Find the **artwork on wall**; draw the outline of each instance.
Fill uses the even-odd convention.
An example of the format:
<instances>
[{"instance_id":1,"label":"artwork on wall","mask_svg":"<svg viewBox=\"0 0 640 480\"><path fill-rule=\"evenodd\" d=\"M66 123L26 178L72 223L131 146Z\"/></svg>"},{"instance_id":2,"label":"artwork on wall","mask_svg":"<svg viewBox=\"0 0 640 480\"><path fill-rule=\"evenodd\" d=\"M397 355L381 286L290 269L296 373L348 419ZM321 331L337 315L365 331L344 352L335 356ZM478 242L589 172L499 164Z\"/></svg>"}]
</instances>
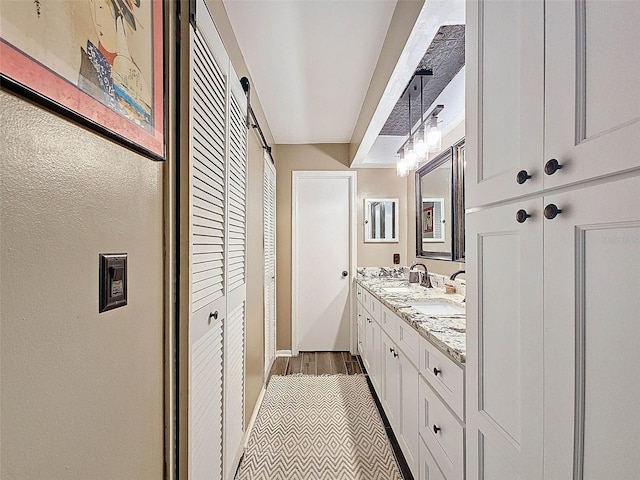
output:
<instances>
[{"instance_id":1,"label":"artwork on wall","mask_svg":"<svg viewBox=\"0 0 640 480\"><path fill-rule=\"evenodd\" d=\"M6 2L0 10L0 81L3 86L70 118L155 160L165 160L164 56L163 41L163 0L62 0L54 1L36 0Z\"/></svg>"}]
</instances>

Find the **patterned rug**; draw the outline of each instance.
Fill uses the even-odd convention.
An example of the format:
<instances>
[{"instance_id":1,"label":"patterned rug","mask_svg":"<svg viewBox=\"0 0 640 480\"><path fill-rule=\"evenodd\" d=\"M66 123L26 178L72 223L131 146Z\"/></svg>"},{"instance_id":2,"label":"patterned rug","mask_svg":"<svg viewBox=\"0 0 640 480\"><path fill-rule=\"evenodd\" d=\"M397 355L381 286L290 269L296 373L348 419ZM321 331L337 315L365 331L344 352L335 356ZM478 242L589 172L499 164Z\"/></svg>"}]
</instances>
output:
<instances>
[{"instance_id":1,"label":"patterned rug","mask_svg":"<svg viewBox=\"0 0 640 480\"><path fill-rule=\"evenodd\" d=\"M340 375L320 376L293 375L289 376L273 376L270 381L238 472L237 480L402 480L387 436L364 375Z\"/></svg>"}]
</instances>

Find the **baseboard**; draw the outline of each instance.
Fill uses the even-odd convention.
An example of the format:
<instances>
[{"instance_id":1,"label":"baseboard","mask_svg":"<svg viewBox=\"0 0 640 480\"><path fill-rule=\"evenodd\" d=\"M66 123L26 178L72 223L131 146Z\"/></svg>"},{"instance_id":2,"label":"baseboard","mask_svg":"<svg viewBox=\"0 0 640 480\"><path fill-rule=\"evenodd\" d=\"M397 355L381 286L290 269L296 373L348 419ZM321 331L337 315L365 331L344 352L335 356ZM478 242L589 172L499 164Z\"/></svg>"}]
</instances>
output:
<instances>
[{"instance_id":1,"label":"baseboard","mask_svg":"<svg viewBox=\"0 0 640 480\"><path fill-rule=\"evenodd\" d=\"M266 385L263 386L257 400L253 411L246 429L245 432L245 437L243 443L245 449L247 446L250 434L255 422L260 408L266 391Z\"/></svg>"},{"instance_id":2,"label":"baseboard","mask_svg":"<svg viewBox=\"0 0 640 480\"><path fill-rule=\"evenodd\" d=\"M276 353L276 357L291 357L292 355L292 351L290 350L277 350Z\"/></svg>"}]
</instances>

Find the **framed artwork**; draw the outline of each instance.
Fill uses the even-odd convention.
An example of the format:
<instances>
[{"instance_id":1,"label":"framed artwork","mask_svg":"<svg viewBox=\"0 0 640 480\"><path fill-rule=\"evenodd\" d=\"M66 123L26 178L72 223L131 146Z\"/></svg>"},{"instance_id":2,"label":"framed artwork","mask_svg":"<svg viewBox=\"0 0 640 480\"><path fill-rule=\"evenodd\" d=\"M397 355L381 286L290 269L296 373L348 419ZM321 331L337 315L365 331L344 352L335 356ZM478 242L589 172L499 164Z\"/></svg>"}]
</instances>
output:
<instances>
[{"instance_id":1,"label":"framed artwork","mask_svg":"<svg viewBox=\"0 0 640 480\"><path fill-rule=\"evenodd\" d=\"M444 226L445 222L444 209L445 198L422 198L422 242L441 243L445 241L445 230Z\"/></svg>"},{"instance_id":2,"label":"framed artwork","mask_svg":"<svg viewBox=\"0 0 640 480\"><path fill-rule=\"evenodd\" d=\"M69 118L155 160L164 160L166 155L164 92L165 88L163 6L162 0L37 0L4 2L0 11L0 82L2 86Z\"/></svg>"}]
</instances>

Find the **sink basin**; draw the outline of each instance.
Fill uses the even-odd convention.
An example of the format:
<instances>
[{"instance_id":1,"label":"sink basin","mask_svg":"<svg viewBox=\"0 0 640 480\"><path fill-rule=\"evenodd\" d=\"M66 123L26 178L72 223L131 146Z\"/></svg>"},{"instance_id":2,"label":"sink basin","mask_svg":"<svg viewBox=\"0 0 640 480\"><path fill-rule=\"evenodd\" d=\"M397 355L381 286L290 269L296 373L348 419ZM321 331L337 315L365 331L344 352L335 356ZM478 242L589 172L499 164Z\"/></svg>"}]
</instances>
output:
<instances>
[{"instance_id":1,"label":"sink basin","mask_svg":"<svg viewBox=\"0 0 640 480\"><path fill-rule=\"evenodd\" d=\"M382 290L389 293L412 293L418 291L425 287L417 286L413 287L409 286L401 286L397 287L383 287Z\"/></svg>"},{"instance_id":2,"label":"sink basin","mask_svg":"<svg viewBox=\"0 0 640 480\"><path fill-rule=\"evenodd\" d=\"M444 302L436 302L425 302L415 303L411 304L412 307L421 313L428 315L456 315L465 314L465 309L459 306Z\"/></svg>"}]
</instances>

